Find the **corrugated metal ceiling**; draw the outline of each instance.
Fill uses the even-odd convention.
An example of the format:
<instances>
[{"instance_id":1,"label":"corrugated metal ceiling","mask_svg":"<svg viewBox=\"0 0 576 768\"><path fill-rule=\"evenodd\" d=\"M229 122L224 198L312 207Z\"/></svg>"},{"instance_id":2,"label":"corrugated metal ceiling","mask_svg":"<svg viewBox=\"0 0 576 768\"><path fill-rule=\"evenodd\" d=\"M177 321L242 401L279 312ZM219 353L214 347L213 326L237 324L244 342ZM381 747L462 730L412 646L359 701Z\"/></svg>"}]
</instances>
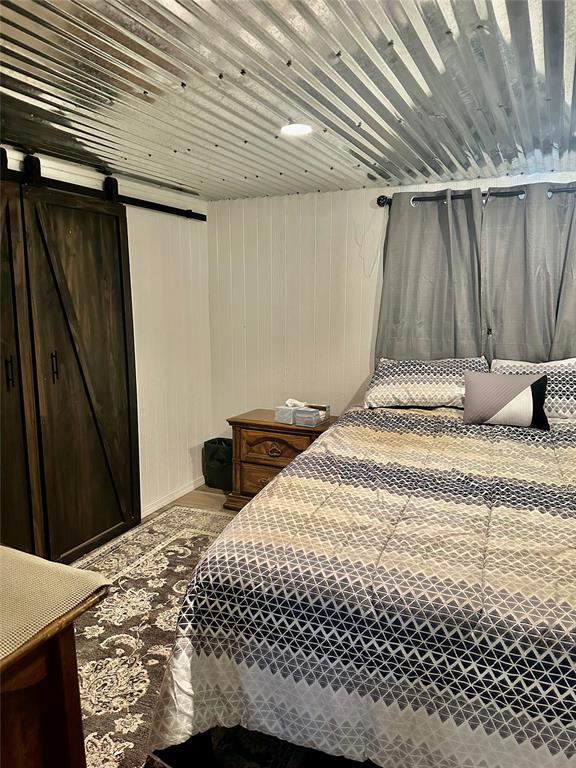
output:
<instances>
[{"instance_id":1,"label":"corrugated metal ceiling","mask_svg":"<svg viewBox=\"0 0 576 768\"><path fill-rule=\"evenodd\" d=\"M257 0L4 0L2 4L2 141L121 174L196 193L206 199L441 181L553 170L576 170L576 105L575 100L576 0ZM279 138L279 127L290 120L311 123L315 132L304 140Z\"/></svg>"}]
</instances>

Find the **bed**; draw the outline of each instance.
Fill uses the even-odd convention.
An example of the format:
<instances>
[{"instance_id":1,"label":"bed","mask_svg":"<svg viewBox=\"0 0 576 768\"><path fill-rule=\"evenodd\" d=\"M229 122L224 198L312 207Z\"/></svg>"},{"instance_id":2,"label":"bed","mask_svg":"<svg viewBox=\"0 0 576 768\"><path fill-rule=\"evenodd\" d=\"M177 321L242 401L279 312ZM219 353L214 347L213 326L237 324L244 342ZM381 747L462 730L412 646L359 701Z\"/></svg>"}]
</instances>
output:
<instances>
[{"instance_id":1,"label":"bed","mask_svg":"<svg viewBox=\"0 0 576 768\"><path fill-rule=\"evenodd\" d=\"M550 432L512 427L464 425L461 410L387 409L350 410L260 493L229 525L198 564L181 609L176 640L159 699L152 739L155 748L176 744L217 725L240 725L329 753L390 768L557 768L576 765L576 669L576 420L554 421Z\"/></svg>"}]
</instances>

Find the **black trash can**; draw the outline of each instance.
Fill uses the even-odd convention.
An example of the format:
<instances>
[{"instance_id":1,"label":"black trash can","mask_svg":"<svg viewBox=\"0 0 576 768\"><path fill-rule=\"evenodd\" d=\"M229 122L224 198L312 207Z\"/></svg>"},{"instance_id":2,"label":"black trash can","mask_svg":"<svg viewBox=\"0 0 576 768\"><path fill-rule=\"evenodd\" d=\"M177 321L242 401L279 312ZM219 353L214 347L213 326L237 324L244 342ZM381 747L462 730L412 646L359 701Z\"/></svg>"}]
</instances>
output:
<instances>
[{"instance_id":1,"label":"black trash can","mask_svg":"<svg viewBox=\"0 0 576 768\"><path fill-rule=\"evenodd\" d=\"M210 487L220 489L227 492L231 491L233 486L232 475L232 439L224 438L213 438L204 443L202 455L202 463L203 473L206 485Z\"/></svg>"}]
</instances>

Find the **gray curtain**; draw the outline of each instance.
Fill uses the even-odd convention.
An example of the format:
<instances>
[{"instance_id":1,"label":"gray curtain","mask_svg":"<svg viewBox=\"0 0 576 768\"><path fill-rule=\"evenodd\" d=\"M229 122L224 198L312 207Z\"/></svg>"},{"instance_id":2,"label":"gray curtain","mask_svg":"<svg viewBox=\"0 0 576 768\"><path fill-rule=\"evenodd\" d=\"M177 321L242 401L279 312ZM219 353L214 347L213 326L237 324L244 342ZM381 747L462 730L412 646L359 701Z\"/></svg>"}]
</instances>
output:
<instances>
[{"instance_id":1,"label":"gray curtain","mask_svg":"<svg viewBox=\"0 0 576 768\"><path fill-rule=\"evenodd\" d=\"M529 184L517 190L524 196L505 197L488 197L485 205L482 226L482 318L486 341L484 350L487 357L539 362L576 356L576 193L558 193L549 196L549 191L561 185Z\"/></svg>"},{"instance_id":2,"label":"gray curtain","mask_svg":"<svg viewBox=\"0 0 576 768\"><path fill-rule=\"evenodd\" d=\"M446 191L446 201L429 201L412 204L413 192L394 195L384 252L383 286L375 357L431 359L485 355L490 359L497 358L526 360L536 362L576 357L576 192L550 193L561 186L545 183L507 189L519 194L507 197L489 195L483 208L481 193L476 188L467 199L453 199L456 192Z\"/></svg>"},{"instance_id":3,"label":"gray curtain","mask_svg":"<svg viewBox=\"0 0 576 768\"><path fill-rule=\"evenodd\" d=\"M412 203L413 193L394 194L391 208L384 253L383 287L376 346L376 361L381 357L397 359L434 359L476 356L482 354L482 340L480 306L480 232L482 213L481 191L477 189L466 199L452 199L457 192L447 191L444 200Z\"/></svg>"}]
</instances>

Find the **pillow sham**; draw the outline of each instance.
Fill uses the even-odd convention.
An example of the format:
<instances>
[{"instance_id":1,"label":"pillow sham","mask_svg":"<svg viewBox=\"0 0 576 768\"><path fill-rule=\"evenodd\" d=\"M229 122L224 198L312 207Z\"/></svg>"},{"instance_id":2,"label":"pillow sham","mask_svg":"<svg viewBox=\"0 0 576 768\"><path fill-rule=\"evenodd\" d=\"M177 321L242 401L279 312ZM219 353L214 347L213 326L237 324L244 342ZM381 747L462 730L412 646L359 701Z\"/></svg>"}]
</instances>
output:
<instances>
[{"instance_id":1,"label":"pillow sham","mask_svg":"<svg viewBox=\"0 0 576 768\"><path fill-rule=\"evenodd\" d=\"M544 405L546 394L547 378L546 374L513 375L493 373L481 373L466 371L465 377L464 424L490 424L523 427L532 427L544 430L551 429L544 410Z\"/></svg>"},{"instance_id":2,"label":"pillow sham","mask_svg":"<svg viewBox=\"0 0 576 768\"><path fill-rule=\"evenodd\" d=\"M576 358L541 363L496 359L492 361L491 371L503 374L546 374L548 378L547 395L544 407L548 418L576 418Z\"/></svg>"},{"instance_id":3,"label":"pillow sham","mask_svg":"<svg viewBox=\"0 0 576 768\"><path fill-rule=\"evenodd\" d=\"M489 368L487 360L483 357L473 358L430 360L395 360L383 358L379 361L365 394L364 404L365 408L390 407L437 407L442 406L463 408L464 374L466 370L488 372Z\"/></svg>"}]
</instances>

